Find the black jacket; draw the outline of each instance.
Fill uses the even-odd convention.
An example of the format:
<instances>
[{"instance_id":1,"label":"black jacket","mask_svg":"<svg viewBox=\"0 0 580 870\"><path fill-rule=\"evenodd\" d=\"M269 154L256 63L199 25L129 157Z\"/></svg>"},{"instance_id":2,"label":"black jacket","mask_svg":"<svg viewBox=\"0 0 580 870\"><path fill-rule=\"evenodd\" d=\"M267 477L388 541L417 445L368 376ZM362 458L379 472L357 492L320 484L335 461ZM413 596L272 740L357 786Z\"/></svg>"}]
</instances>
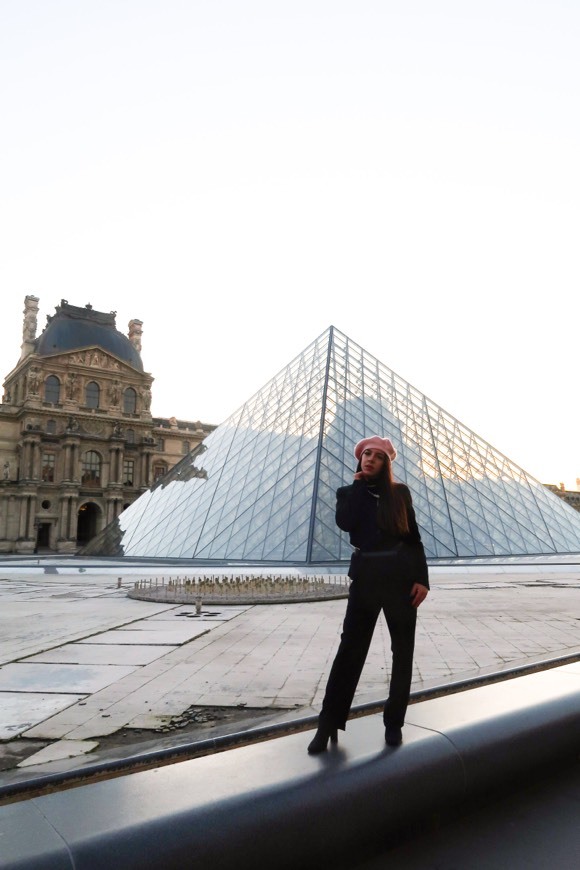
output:
<instances>
[{"instance_id":1,"label":"black jacket","mask_svg":"<svg viewBox=\"0 0 580 870\"><path fill-rule=\"evenodd\" d=\"M410 491L405 484L395 484L402 490L407 512L409 532L396 536L390 535L379 527L377 520L377 498L371 494L364 480L356 480L350 485L337 489L336 524L344 531L349 533L351 544L363 553L388 551L402 541L413 555L414 581L429 588L427 563L412 503Z\"/></svg>"}]
</instances>

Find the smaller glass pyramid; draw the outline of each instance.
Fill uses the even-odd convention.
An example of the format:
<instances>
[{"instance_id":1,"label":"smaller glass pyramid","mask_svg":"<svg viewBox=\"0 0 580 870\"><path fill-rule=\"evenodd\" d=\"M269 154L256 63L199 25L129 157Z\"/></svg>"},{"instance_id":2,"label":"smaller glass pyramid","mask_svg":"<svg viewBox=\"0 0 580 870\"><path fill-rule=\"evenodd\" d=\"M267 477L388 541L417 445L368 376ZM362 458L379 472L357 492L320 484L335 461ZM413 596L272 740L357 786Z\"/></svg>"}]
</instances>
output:
<instances>
[{"instance_id":1,"label":"smaller glass pyramid","mask_svg":"<svg viewBox=\"0 0 580 870\"><path fill-rule=\"evenodd\" d=\"M335 489L351 481L355 464L353 449L358 440L374 433L390 437L399 451L394 467L396 478L410 486L427 557L439 558L580 552L580 515L542 485L334 327L326 331L82 550L82 554L167 558L189 558L207 562L333 563L349 561L351 549L346 535L334 525Z\"/></svg>"}]
</instances>

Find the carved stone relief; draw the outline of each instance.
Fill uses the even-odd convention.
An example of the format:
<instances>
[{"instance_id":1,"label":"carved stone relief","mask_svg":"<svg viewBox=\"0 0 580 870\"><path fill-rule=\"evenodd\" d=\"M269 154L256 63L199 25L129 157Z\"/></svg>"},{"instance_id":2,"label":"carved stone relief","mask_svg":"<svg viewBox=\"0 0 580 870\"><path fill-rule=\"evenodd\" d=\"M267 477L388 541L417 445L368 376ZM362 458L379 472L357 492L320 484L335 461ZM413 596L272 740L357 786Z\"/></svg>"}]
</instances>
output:
<instances>
[{"instance_id":1,"label":"carved stone relief","mask_svg":"<svg viewBox=\"0 0 580 870\"><path fill-rule=\"evenodd\" d=\"M143 323L140 320L134 319L129 322L129 332L128 336L130 341L138 352L140 353L142 348L141 341L143 331L142 328Z\"/></svg>"},{"instance_id":2,"label":"carved stone relief","mask_svg":"<svg viewBox=\"0 0 580 870\"><path fill-rule=\"evenodd\" d=\"M66 382L65 386L66 392L66 398L69 400L74 401L78 400L80 391L80 385L78 375L74 372L68 372L66 378Z\"/></svg>"},{"instance_id":3,"label":"carved stone relief","mask_svg":"<svg viewBox=\"0 0 580 870\"><path fill-rule=\"evenodd\" d=\"M104 422L96 420L85 420L82 425L82 429L87 435L103 436L107 435L110 430L108 425Z\"/></svg>"},{"instance_id":4,"label":"carved stone relief","mask_svg":"<svg viewBox=\"0 0 580 870\"><path fill-rule=\"evenodd\" d=\"M108 394L111 405L118 406L119 404L121 392L121 386L119 381L116 380L110 384L108 388Z\"/></svg>"},{"instance_id":5,"label":"carved stone relief","mask_svg":"<svg viewBox=\"0 0 580 870\"><path fill-rule=\"evenodd\" d=\"M70 369L73 366L80 366L88 368L96 368L95 353L98 353L98 366L101 370L113 373L117 373L121 377L125 376L130 380L134 378L135 372L131 367L126 365L102 351L96 351L94 348L89 350L75 352L68 354L64 354L52 357L44 363L44 369L48 372L47 364L57 373L60 366Z\"/></svg>"},{"instance_id":6,"label":"carved stone relief","mask_svg":"<svg viewBox=\"0 0 580 870\"><path fill-rule=\"evenodd\" d=\"M149 386L144 386L140 388L140 392L143 403L143 407L147 412L150 408L151 402L151 391Z\"/></svg>"},{"instance_id":7,"label":"carved stone relief","mask_svg":"<svg viewBox=\"0 0 580 870\"><path fill-rule=\"evenodd\" d=\"M36 337L37 325L38 299L33 296L25 296L25 304L23 326L23 341L34 341Z\"/></svg>"},{"instance_id":8,"label":"carved stone relief","mask_svg":"<svg viewBox=\"0 0 580 870\"><path fill-rule=\"evenodd\" d=\"M38 395L38 392L40 380L40 371L37 366L33 366L29 371L27 377L27 381L28 393L31 395Z\"/></svg>"},{"instance_id":9,"label":"carved stone relief","mask_svg":"<svg viewBox=\"0 0 580 870\"><path fill-rule=\"evenodd\" d=\"M121 371L121 366L118 361L102 352L97 350L87 350L75 353L70 356L70 361L77 365L89 366L94 368L96 367L108 370Z\"/></svg>"}]
</instances>

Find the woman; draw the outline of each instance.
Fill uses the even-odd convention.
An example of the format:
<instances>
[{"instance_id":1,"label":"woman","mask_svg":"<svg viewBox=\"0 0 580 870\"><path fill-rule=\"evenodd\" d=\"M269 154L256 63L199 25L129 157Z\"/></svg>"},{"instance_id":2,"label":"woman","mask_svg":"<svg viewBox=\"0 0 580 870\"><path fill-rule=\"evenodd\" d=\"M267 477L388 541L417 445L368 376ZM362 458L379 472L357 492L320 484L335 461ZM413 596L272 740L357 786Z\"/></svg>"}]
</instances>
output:
<instances>
[{"instance_id":1,"label":"woman","mask_svg":"<svg viewBox=\"0 0 580 870\"><path fill-rule=\"evenodd\" d=\"M316 754L326 750L329 740L337 743L337 729L344 730L352 701L366 658L379 612L384 611L391 639L392 666L389 696L384 707L385 740L390 747L402 743L402 729L410 694L417 609L427 595L429 586L427 565L409 490L406 485L394 482L391 465L396 456L396 449L388 438L373 436L359 442L353 451L358 463L353 484L337 489L336 523L343 530L348 532L354 549L349 570L351 584L341 640L330 674L315 736L308 748L309 753Z\"/></svg>"}]
</instances>

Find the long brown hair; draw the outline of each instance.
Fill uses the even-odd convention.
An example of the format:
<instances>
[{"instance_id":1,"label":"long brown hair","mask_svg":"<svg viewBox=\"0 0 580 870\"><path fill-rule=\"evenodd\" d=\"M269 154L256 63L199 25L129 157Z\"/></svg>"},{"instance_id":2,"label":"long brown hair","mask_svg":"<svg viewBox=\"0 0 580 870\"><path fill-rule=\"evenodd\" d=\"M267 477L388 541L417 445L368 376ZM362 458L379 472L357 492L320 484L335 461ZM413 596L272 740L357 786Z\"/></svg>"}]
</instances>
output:
<instances>
[{"instance_id":1,"label":"long brown hair","mask_svg":"<svg viewBox=\"0 0 580 870\"><path fill-rule=\"evenodd\" d=\"M379 495L378 514L378 526L388 533L394 535L405 534L409 533L409 524L406 506L402 489L394 480L390 458L386 454L382 469L374 480ZM359 460L357 471L361 471L361 464Z\"/></svg>"}]
</instances>

